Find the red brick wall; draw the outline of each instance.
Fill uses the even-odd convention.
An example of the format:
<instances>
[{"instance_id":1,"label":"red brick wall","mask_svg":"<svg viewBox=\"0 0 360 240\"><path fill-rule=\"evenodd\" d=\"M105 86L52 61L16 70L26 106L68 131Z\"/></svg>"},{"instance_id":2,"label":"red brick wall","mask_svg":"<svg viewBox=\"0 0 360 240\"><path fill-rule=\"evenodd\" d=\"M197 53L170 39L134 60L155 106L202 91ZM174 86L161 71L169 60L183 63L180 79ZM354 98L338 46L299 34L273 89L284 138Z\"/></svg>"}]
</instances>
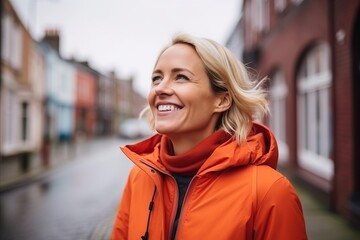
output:
<instances>
[{"instance_id":1,"label":"red brick wall","mask_svg":"<svg viewBox=\"0 0 360 240\"><path fill-rule=\"evenodd\" d=\"M336 161L335 164L336 172L334 182L334 199L335 208L345 216L349 216L348 202L349 204L349 197L353 190L354 181L354 175L353 171L355 158L354 154L353 117L353 86L351 45L354 23L359 10L360 2L357 0L341 1L343 0L334 0L334 13L333 17L334 41L333 53L334 55L333 62L335 86L334 88L335 102L334 100L335 108L335 157ZM345 37L343 41L338 41L335 36L340 29L345 33Z\"/></svg>"},{"instance_id":2,"label":"red brick wall","mask_svg":"<svg viewBox=\"0 0 360 240\"><path fill-rule=\"evenodd\" d=\"M309 46L317 41L329 42L330 29L328 23L329 1L324 0L304 1L299 7L295 6L289 5L284 13L279 14L271 10L271 18L274 23L271 27L269 31L264 33L262 38L259 43L260 51L261 52L258 64L256 69L261 76L270 75L276 69L280 69L284 74L287 81L288 90L287 109L287 141L289 149L289 160L292 167L296 166L297 151L296 118L296 84L295 80L297 68L296 68L301 59L301 55ZM274 5L270 4L272 10Z\"/></svg>"},{"instance_id":3,"label":"red brick wall","mask_svg":"<svg viewBox=\"0 0 360 240\"><path fill-rule=\"evenodd\" d=\"M96 118L95 114L96 100L96 76L88 71L82 69L78 67L76 75L76 110L75 118L76 124L77 132L79 132L79 128L86 128L84 129L80 129L85 131L86 136L93 136L95 132L95 124Z\"/></svg>"},{"instance_id":4,"label":"red brick wall","mask_svg":"<svg viewBox=\"0 0 360 240\"><path fill-rule=\"evenodd\" d=\"M280 69L285 75L289 92L287 102L287 123L286 127L289 150L289 158L292 167L296 168L297 154L297 136L296 131L297 127L296 104L296 72L302 56L311 45L320 41L327 42L331 48L333 83L333 104L334 116L333 125L335 175L333 181L328 183L332 193L328 196L333 208L346 217L350 216L349 198L354 188L354 162L358 160L354 154L355 143L353 134L354 130L353 97L352 52L351 44L355 20L360 8L360 1L356 0L315 0L305 0L298 6L290 6L282 13L276 13L273 9L273 1L270 0L270 28L261 33L250 32L249 13L249 6L250 0L245 0L244 6L245 32L245 51L249 52L259 48L260 54L255 68L261 76L269 75L276 69ZM336 35L341 30L345 35L344 41L337 40Z\"/></svg>"}]
</instances>

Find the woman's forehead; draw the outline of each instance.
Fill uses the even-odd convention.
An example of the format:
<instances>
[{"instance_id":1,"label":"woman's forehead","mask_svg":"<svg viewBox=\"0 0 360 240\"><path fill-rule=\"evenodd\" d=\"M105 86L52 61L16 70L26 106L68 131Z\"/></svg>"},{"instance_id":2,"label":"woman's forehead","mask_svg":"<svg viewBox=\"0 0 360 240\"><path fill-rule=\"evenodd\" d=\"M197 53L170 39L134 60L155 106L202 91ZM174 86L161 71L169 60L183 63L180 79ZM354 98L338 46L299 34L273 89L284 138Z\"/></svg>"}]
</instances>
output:
<instances>
[{"instance_id":1,"label":"woman's forehead","mask_svg":"<svg viewBox=\"0 0 360 240\"><path fill-rule=\"evenodd\" d=\"M172 65L192 66L194 67L198 65L202 67L203 69L203 63L201 59L193 47L187 44L183 44L179 43L171 46L168 48L160 55L156 65L157 67L161 66L165 64L167 65L174 64Z\"/></svg>"}]
</instances>

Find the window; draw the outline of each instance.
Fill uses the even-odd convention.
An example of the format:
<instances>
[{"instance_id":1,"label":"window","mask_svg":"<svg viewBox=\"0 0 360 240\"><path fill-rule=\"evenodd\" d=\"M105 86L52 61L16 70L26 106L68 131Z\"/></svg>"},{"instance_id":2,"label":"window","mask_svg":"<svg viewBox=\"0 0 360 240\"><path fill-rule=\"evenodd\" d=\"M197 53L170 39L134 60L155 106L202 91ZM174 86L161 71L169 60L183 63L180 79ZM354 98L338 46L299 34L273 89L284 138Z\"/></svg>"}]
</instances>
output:
<instances>
[{"instance_id":1,"label":"window","mask_svg":"<svg viewBox=\"0 0 360 240\"><path fill-rule=\"evenodd\" d=\"M303 0L291 0L294 4L298 5L302 4L300 3L303 2Z\"/></svg>"},{"instance_id":2,"label":"window","mask_svg":"<svg viewBox=\"0 0 360 240\"><path fill-rule=\"evenodd\" d=\"M297 87L298 91L297 95L298 113L298 137L299 159L299 165L303 168L316 174L324 179L331 180L333 175L334 169L332 158L332 129L333 115L331 105L331 99L332 77L330 67L330 52L328 44L319 44L311 49L305 57L300 67L297 77Z\"/></svg>"},{"instance_id":3,"label":"window","mask_svg":"<svg viewBox=\"0 0 360 240\"><path fill-rule=\"evenodd\" d=\"M284 11L286 8L286 0L275 0L274 3L275 11L280 13Z\"/></svg>"},{"instance_id":4,"label":"window","mask_svg":"<svg viewBox=\"0 0 360 240\"><path fill-rule=\"evenodd\" d=\"M1 38L2 42L2 54L1 59L5 61L11 65L14 69L19 70L21 67L22 45L22 36L21 29L20 25L15 23L11 16L10 16L5 13L2 17L3 22L2 23L2 34Z\"/></svg>"},{"instance_id":5,"label":"window","mask_svg":"<svg viewBox=\"0 0 360 240\"><path fill-rule=\"evenodd\" d=\"M269 14L267 10L268 3L267 5L267 0L255 0L251 2L251 15L253 24L253 28L255 31L256 32L260 32L264 31L267 27L269 15Z\"/></svg>"},{"instance_id":6,"label":"window","mask_svg":"<svg viewBox=\"0 0 360 240\"><path fill-rule=\"evenodd\" d=\"M29 137L28 135L29 127L29 123L28 104L27 102L23 102L21 106L21 138L23 142L25 142L27 141Z\"/></svg>"},{"instance_id":7,"label":"window","mask_svg":"<svg viewBox=\"0 0 360 240\"><path fill-rule=\"evenodd\" d=\"M280 162L287 160L288 156L288 147L286 143L286 105L287 87L285 83L285 78L282 72L278 70L273 75L271 79L270 92L269 91L270 101L270 109L271 113L270 118L270 127L274 133L278 141L279 151L279 158Z\"/></svg>"},{"instance_id":8,"label":"window","mask_svg":"<svg viewBox=\"0 0 360 240\"><path fill-rule=\"evenodd\" d=\"M1 41L2 47L2 54L1 59L9 63L11 54L10 47L11 46L10 43L11 43L10 34L12 26L11 18L8 14L4 13L2 17L2 32L1 37L2 43Z\"/></svg>"},{"instance_id":9,"label":"window","mask_svg":"<svg viewBox=\"0 0 360 240\"><path fill-rule=\"evenodd\" d=\"M5 107L4 112L6 112L6 114L4 114L4 129L5 131L4 144L8 146L11 146L15 144L15 132L14 134L15 129L14 122L16 119L16 107L15 109L16 103L16 97L13 91L8 89L4 89L4 97Z\"/></svg>"},{"instance_id":10,"label":"window","mask_svg":"<svg viewBox=\"0 0 360 240\"><path fill-rule=\"evenodd\" d=\"M20 70L21 66L22 47L22 38L21 29L19 25L16 25L13 30L12 35L12 42L13 44L11 49L12 53L11 62L12 67L17 70Z\"/></svg>"}]
</instances>

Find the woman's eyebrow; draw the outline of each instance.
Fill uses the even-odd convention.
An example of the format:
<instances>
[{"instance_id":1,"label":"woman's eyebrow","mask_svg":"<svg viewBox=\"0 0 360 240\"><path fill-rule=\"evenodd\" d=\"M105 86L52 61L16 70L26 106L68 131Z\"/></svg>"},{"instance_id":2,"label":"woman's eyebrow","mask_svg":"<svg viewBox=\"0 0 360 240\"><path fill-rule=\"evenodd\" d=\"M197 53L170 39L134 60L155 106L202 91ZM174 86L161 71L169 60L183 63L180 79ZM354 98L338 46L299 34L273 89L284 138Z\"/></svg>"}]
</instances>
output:
<instances>
[{"instance_id":1,"label":"woman's eyebrow","mask_svg":"<svg viewBox=\"0 0 360 240\"><path fill-rule=\"evenodd\" d=\"M185 71L193 75L196 75L193 72L186 68L174 68L170 71L173 73L177 73L180 72ZM164 72L160 69L153 69L155 70L151 73L154 74L161 74Z\"/></svg>"},{"instance_id":2,"label":"woman's eyebrow","mask_svg":"<svg viewBox=\"0 0 360 240\"><path fill-rule=\"evenodd\" d=\"M186 68L176 68L172 69L172 72L176 73L179 72L185 71L190 73L190 74L194 75L194 73L188 69Z\"/></svg>"},{"instance_id":3,"label":"woman's eyebrow","mask_svg":"<svg viewBox=\"0 0 360 240\"><path fill-rule=\"evenodd\" d=\"M154 72L153 70L152 74L156 73L160 73L159 74L163 72L159 69L154 69Z\"/></svg>"}]
</instances>

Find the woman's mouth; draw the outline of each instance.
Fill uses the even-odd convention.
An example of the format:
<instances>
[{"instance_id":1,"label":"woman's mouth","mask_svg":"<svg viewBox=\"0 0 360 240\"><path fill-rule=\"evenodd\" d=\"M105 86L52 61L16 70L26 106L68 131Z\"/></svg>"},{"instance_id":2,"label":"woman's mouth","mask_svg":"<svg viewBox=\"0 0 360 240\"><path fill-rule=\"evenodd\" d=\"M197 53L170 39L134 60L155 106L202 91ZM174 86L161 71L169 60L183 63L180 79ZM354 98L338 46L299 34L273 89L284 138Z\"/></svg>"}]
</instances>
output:
<instances>
[{"instance_id":1,"label":"woman's mouth","mask_svg":"<svg viewBox=\"0 0 360 240\"><path fill-rule=\"evenodd\" d=\"M164 112L177 111L181 109L182 107L177 106L175 105L166 104L162 105L158 105L157 108L159 112Z\"/></svg>"}]
</instances>

